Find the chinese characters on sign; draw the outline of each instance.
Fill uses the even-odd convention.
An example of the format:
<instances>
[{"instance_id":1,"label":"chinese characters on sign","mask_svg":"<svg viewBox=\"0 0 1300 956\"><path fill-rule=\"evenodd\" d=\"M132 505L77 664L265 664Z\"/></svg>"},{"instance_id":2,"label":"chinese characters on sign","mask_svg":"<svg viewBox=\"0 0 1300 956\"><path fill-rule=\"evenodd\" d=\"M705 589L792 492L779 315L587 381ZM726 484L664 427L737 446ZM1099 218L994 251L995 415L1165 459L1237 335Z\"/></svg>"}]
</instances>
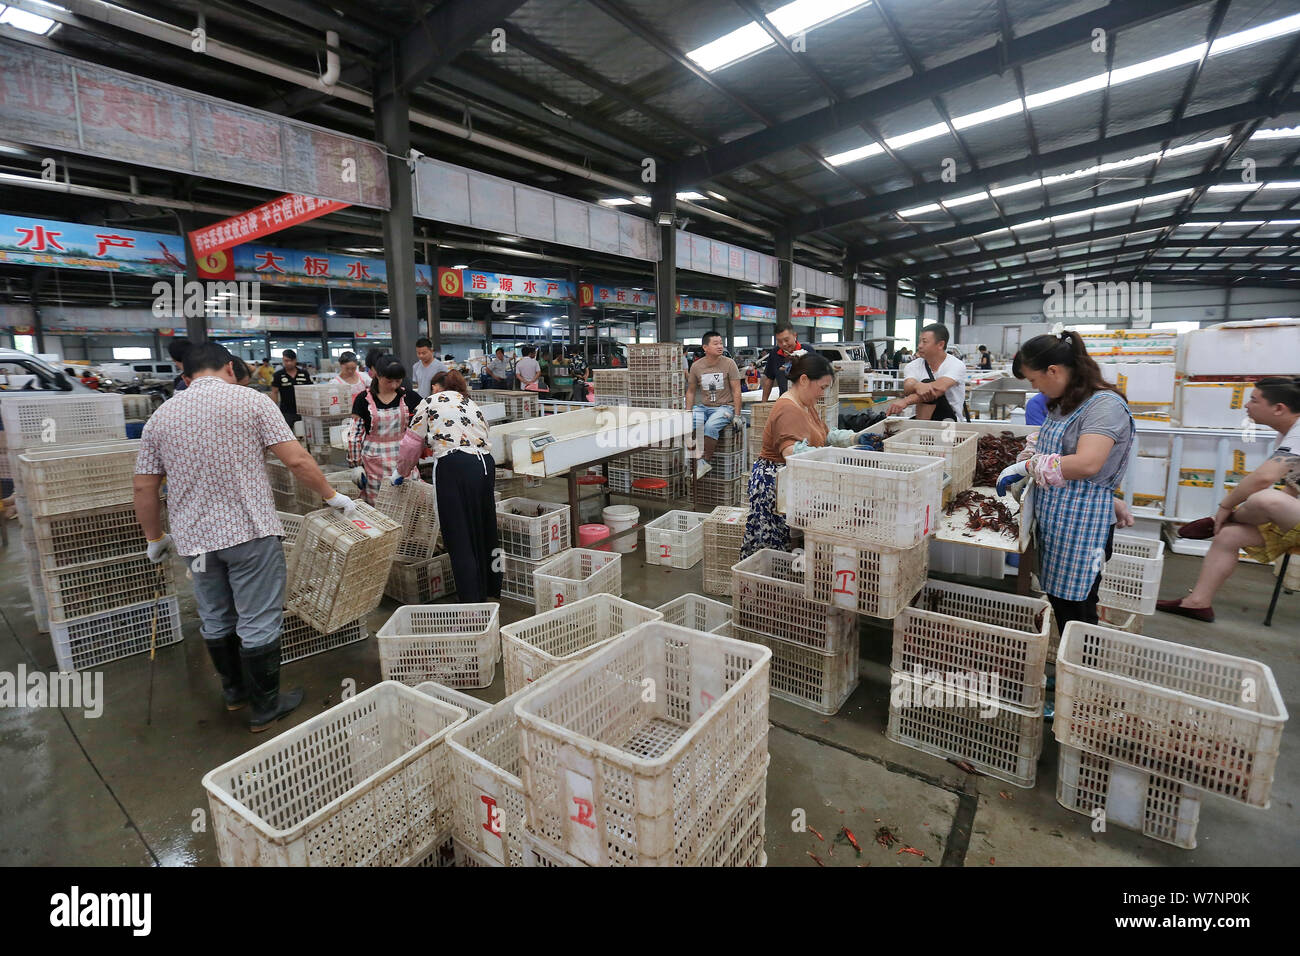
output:
<instances>
[{"instance_id":1,"label":"chinese characters on sign","mask_svg":"<svg viewBox=\"0 0 1300 956\"><path fill-rule=\"evenodd\" d=\"M347 203L294 194L280 197L240 215L191 232L190 240L197 254L202 255L253 240L347 207Z\"/></svg>"},{"instance_id":2,"label":"chinese characters on sign","mask_svg":"<svg viewBox=\"0 0 1300 956\"><path fill-rule=\"evenodd\" d=\"M185 271L185 252L178 236L15 216L0 215L0 263L115 271L151 275L169 274Z\"/></svg>"}]
</instances>

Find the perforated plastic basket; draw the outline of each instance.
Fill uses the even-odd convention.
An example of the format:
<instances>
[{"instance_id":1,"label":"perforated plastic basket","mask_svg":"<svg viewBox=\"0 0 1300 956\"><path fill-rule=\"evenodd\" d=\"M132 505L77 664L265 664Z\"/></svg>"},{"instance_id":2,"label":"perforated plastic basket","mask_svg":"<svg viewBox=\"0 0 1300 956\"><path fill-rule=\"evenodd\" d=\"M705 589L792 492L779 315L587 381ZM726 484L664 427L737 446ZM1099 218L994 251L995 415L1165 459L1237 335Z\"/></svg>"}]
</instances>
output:
<instances>
[{"instance_id":1,"label":"perforated plastic basket","mask_svg":"<svg viewBox=\"0 0 1300 956\"><path fill-rule=\"evenodd\" d=\"M982 699L964 694L947 685L917 680L904 672L894 671L891 676L891 696L886 736L894 742L943 758L955 757L966 761L982 773L1029 790L1034 787L1043 738L1043 718L1041 706L1031 710L1016 708L989 698Z\"/></svg>"},{"instance_id":2,"label":"perforated plastic basket","mask_svg":"<svg viewBox=\"0 0 1300 956\"><path fill-rule=\"evenodd\" d=\"M732 567L739 562L748 510L742 507L717 506L702 523L701 531L703 546L703 580L702 589L706 594L732 596Z\"/></svg>"},{"instance_id":3,"label":"perforated plastic basket","mask_svg":"<svg viewBox=\"0 0 1300 956\"><path fill-rule=\"evenodd\" d=\"M82 564L143 553L147 547L147 540L136 518L133 504L123 504L106 508L32 519L32 543L37 549L42 570L55 570ZM168 529L165 505L160 511L164 532Z\"/></svg>"},{"instance_id":4,"label":"perforated plastic basket","mask_svg":"<svg viewBox=\"0 0 1300 956\"><path fill-rule=\"evenodd\" d=\"M6 397L0 403L0 421L6 434L5 443L9 452L54 444L62 445L108 442L125 438L125 418L121 396L113 394L64 396L54 400L44 397Z\"/></svg>"},{"instance_id":5,"label":"perforated plastic basket","mask_svg":"<svg viewBox=\"0 0 1300 956\"><path fill-rule=\"evenodd\" d=\"M533 561L502 554L502 581L501 598L535 606L535 589L534 572L545 560Z\"/></svg>"},{"instance_id":6,"label":"perforated plastic basket","mask_svg":"<svg viewBox=\"0 0 1300 956\"><path fill-rule=\"evenodd\" d=\"M730 452L716 451L709 461L711 468L706 477L719 481L726 481L741 478L747 478L749 473L749 459L743 447Z\"/></svg>"},{"instance_id":7,"label":"perforated plastic basket","mask_svg":"<svg viewBox=\"0 0 1300 956\"><path fill-rule=\"evenodd\" d=\"M448 554L439 554L424 560L409 563L396 561L392 564L384 594L404 605L417 604L428 604L440 598L447 597L455 593L455 585L450 558Z\"/></svg>"},{"instance_id":8,"label":"perforated plastic basket","mask_svg":"<svg viewBox=\"0 0 1300 956\"><path fill-rule=\"evenodd\" d=\"M94 667L133 655L149 652L151 645L157 648L181 642L183 638L177 597L169 596L157 601L151 600L73 619L47 623L59 671L73 671Z\"/></svg>"},{"instance_id":9,"label":"perforated plastic basket","mask_svg":"<svg viewBox=\"0 0 1300 956\"><path fill-rule=\"evenodd\" d=\"M448 731L466 719L465 711L388 680L334 706L204 776L220 860L223 866L310 866L353 865L401 866L416 862L434 848L440 815L451 816L451 776L445 738Z\"/></svg>"},{"instance_id":10,"label":"perforated plastic basket","mask_svg":"<svg viewBox=\"0 0 1300 956\"><path fill-rule=\"evenodd\" d=\"M571 547L570 505L520 497L501 500L496 504L499 544L504 553L534 561L556 554Z\"/></svg>"},{"instance_id":11,"label":"perforated plastic basket","mask_svg":"<svg viewBox=\"0 0 1300 956\"><path fill-rule=\"evenodd\" d=\"M684 379L682 364L683 353L681 344L671 343L626 343L629 375L635 371L673 372Z\"/></svg>"},{"instance_id":12,"label":"perforated plastic basket","mask_svg":"<svg viewBox=\"0 0 1300 956\"><path fill-rule=\"evenodd\" d=\"M304 621L292 612L286 612L283 617L281 636L281 663L285 664L367 639L369 634L365 616L351 622L328 634L322 632Z\"/></svg>"},{"instance_id":13,"label":"perforated plastic basket","mask_svg":"<svg viewBox=\"0 0 1300 956\"><path fill-rule=\"evenodd\" d=\"M627 376L627 393L630 401L634 402L644 399L675 401L679 406L684 402L686 388L685 375L657 370L630 369Z\"/></svg>"},{"instance_id":14,"label":"perforated plastic basket","mask_svg":"<svg viewBox=\"0 0 1300 956\"><path fill-rule=\"evenodd\" d=\"M644 525L646 565L665 566L681 569L688 569L695 566L703 557L702 523L709 514L676 510L667 512Z\"/></svg>"},{"instance_id":15,"label":"perforated plastic basket","mask_svg":"<svg viewBox=\"0 0 1300 956\"><path fill-rule=\"evenodd\" d=\"M787 462L785 489L788 525L824 536L841 538L861 546L874 544L895 548L910 548L923 541L938 526L944 461L907 455L894 455L827 446L793 456Z\"/></svg>"},{"instance_id":16,"label":"perforated plastic basket","mask_svg":"<svg viewBox=\"0 0 1300 956\"><path fill-rule=\"evenodd\" d=\"M144 552L135 555L41 572L51 622L65 622L90 615L96 615L129 605L175 595L175 580L171 561L153 564Z\"/></svg>"},{"instance_id":17,"label":"perforated plastic basket","mask_svg":"<svg viewBox=\"0 0 1300 956\"><path fill-rule=\"evenodd\" d=\"M342 384L327 384L299 385L293 387L297 413L305 418L335 417L349 414L352 406L350 385ZM328 442L328 433L325 434L324 442Z\"/></svg>"},{"instance_id":18,"label":"perforated plastic basket","mask_svg":"<svg viewBox=\"0 0 1300 956\"><path fill-rule=\"evenodd\" d=\"M684 450L680 448L646 448L634 452L626 457L628 468L638 477L668 477L682 472L685 466Z\"/></svg>"},{"instance_id":19,"label":"perforated plastic basket","mask_svg":"<svg viewBox=\"0 0 1300 956\"><path fill-rule=\"evenodd\" d=\"M928 570L928 541L907 549L863 548L851 546L840 540L806 534L804 543L805 579L805 595L811 601L879 618L894 618L924 584Z\"/></svg>"},{"instance_id":20,"label":"perforated plastic basket","mask_svg":"<svg viewBox=\"0 0 1300 956\"><path fill-rule=\"evenodd\" d=\"M326 507L323 499L317 491L299 482L295 482L295 510L304 514ZM351 471L324 471L324 476L334 491L355 499L360 498L361 493L351 478Z\"/></svg>"},{"instance_id":21,"label":"perforated plastic basket","mask_svg":"<svg viewBox=\"0 0 1300 956\"><path fill-rule=\"evenodd\" d=\"M1109 607L1148 615L1155 613L1162 576L1164 544L1162 540L1117 534L1114 536L1112 558L1104 564L1099 592L1099 602Z\"/></svg>"},{"instance_id":22,"label":"perforated plastic basket","mask_svg":"<svg viewBox=\"0 0 1300 956\"><path fill-rule=\"evenodd\" d=\"M368 505L358 504L353 517L348 519L341 512L328 508L313 512L305 517L289 559L286 607L323 632L332 632L372 611L381 603L390 568L401 534L400 526Z\"/></svg>"},{"instance_id":23,"label":"perforated plastic basket","mask_svg":"<svg viewBox=\"0 0 1300 956\"><path fill-rule=\"evenodd\" d=\"M314 415L302 415L304 434L309 444L314 447L325 446L331 446L331 428L342 425L351 420L350 405L345 413L318 416Z\"/></svg>"},{"instance_id":24,"label":"perforated plastic basket","mask_svg":"<svg viewBox=\"0 0 1300 956\"><path fill-rule=\"evenodd\" d=\"M727 813L765 769L767 760L769 651L759 646L653 621L636 628L551 679L536 686L514 705L521 724L529 827L560 850L591 865L691 865L714 838Z\"/></svg>"},{"instance_id":25,"label":"perforated plastic basket","mask_svg":"<svg viewBox=\"0 0 1300 956\"><path fill-rule=\"evenodd\" d=\"M950 491L954 494L972 487L974 476L979 433L973 430L964 430L954 426L952 430L944 429L907 428L884 440L884 451L891 454L902 454L944 458L951 478Z\"/></svg>"},{"instance_id":26,"label":"perforated plastic basket","mask_svg":"<svg viewBox=\"0 0 1300 956\"><path fill-rule=\"evenodd\" d=\"M292 513L277 511L284 534L282 541L286 556L290 553L297 540L298 535L301 529L304 516Z\"/></svg>"},{"instance_id":27,"label":"perforated plastic basket","mask_svg":"<svg viewBox=\"0 0 1300 956\"><path fill-rule=\"evenodd\" d=\"M592 383L597 395L620 396L627 397L627 369L592 369Z\"/></svg>"},{"instance_id":28,"label":"perforated plastic basket","mask_svg":"<svg viewBox=\"0 0 1300 956\"><path fill-rule=\"evenodd\" d=\"M486 390L470 390L470 397L473 402L484 404L490 403L505 404L506 421L516 421L521 419L538 417L540 413L539 396L535 394L501 389L488 389Z\"/></svg>"},{"instance_id":29,"label":"perforated plastic basket","mask_svg":"<svg viewBox=\"0 0 1300 956\"><path fill-rule=\"evenodd\" d=\"M430 680L455 688L481 688L491 684L500 652L499 605L495 603L419 605L398 608L377 632L381 670L385 680L397 680L412 686Z\"/></svg>"},{"instance_id":30,"label":"perforated plastic basket","mask_svg":"<svg viewBox=\"0 0 1300 956\"><path fill-rule=\"evenodd\" d=\"M139 441L119 441L27 449L18 456L24 495L33 517L45 517L130 503L133 499L133 484Z\"/></svg>"},{"instance_id":31,"label":"perforated plastic basket","mask_svg":"<svg viewBox=\"0 0 1300 956\"><path fill-rule=\"evenodd\" d=\"M946 680L946 675L968 675L972 673L995 675L994 692L999 699L1027 709L1043 704L1043 682L1051 625L1051 606L1046 600L931 580L927 582L910 606L903 609L894 620L892 669L912 673L915 667L934 680Z\"/></svg>"},{"instance_id":32,"label":"perforated plastic basket","mask_svg":"<svg viewBox=\"0 0 1300 956\"><path fill-rule=\"evenodd\" d=\"M602 644L643 623L660 620L663 616L658 612L609 594L600 593L576 601L501 628L502 652L507 693L513 693L560 666L586 657Z\"/></svg>"},{"instance_id":33,"label":"perforated plastic basket","mask_svg":"<svg viewBox=\"0 0 1300 956\"><path fill-rule=\"evenodd\" d=\"M721 506L732 507L744 505L747 500L747 492L748 476L743 475L732 479L723 480L715 478L711 473L695 482L692 501L700 508Z\"/></svg>"},{"instance_id":34,"label":"perforated plastic basket","mask_svg":"<svg viewBox=\"0 0 1300 956\"><path fill-rule=\"evenodd\" d=\"M837 713L858 686L860 651L857 633L846 634L834 643L829 652L817 651L800 644L737 626L733 623L730 627L731 634L737 639L762 645L771 651L770 695L827 716Z\"/></svg>"},{"instance_id":35,"label":"perforated plastic basket","mask_svg":"<svg viewBox=\"0 0 1300 956\"><path fill-rule=\"evenodd\" d=\"M386 480L378 492L375 501L375 508L403 527L403 534L396 553L396 560L409 562L424 561L436 553L440 530L438 520L434 486L430 483L409 478L396 487Z\"/></svg>"},{"instance_id":36,"label":"perforated plastic basket","mask_svg":"<svg viewBox=\"0 0 1300 956\"><path fill-rule=\"evenodd\" d=\"M1106 827L1113 825L1139 832L1152 839L1186 849L1196 848L1196 832L1199 821L1200 799L1195 791L1179 783L1128 767L1065 745L1060 745L1056 799L1066 809L1097 819L1099 809Z\"/></svg>"},{"instance_id":37,"label":"perforated plastic basket","mask_svg":"<svg viewBox=\"0 0 1300 956\"><path fill-rule=\"evenodd\" d=\"M434 681L427 681L415 685L415 690L441 701L464 709L471 718L492 709L493 704Z\"/></svg>"},{"instance_id":38,"label":"perforated plastic basket","mask_svg":"<svg viewBox=\"0 0 1300 956\"><path fill-rule=\"evenodd\" d=\"M733 617L737 626L801 644L821 653L830 653L832 649L841 647L844 635L851 630L856 634L857 620L855 613L812 602L805 597L805 572L800 562L804 559L790 553L764 548L733 567Z\"/></svg>"},{"instance_id":39,"label":"perforated plastic basket","mask_svg":"<svg viewBox=\"0 0 1300 956\"><path fill-rule=\"evenodd\" d=\"M570 549L557 556L539 564L534 573L534 606L538 613L567 605L596 593L606 593L616 596L622 596L621 553L583 549Z\"/></svg>"},{"instance_id":40,"label":"perforated plastic basket","mask_svg":"<svg viewBox=\"0 0 1300 956\"><path fill-rule=\"evenodd\" d=\"M722 633L726 636L731 636L723 630L731 624L733 612L731 605L688 592L656 608L663 616L665 623L713 633Z\"/></svg>"},{"instance_id":41,"label":"perforated plastic basket","mask_svg":"<svg viewBox=\"0 0 1300 956\"><path fill-rule=\"evenodd\" d=\"M1057 654L1054 734L1060 743L1256 807L1267 808L1287 712L1270 668L1256 661L1074 621L1066 626Z\"/></svg>"}]
</instances>

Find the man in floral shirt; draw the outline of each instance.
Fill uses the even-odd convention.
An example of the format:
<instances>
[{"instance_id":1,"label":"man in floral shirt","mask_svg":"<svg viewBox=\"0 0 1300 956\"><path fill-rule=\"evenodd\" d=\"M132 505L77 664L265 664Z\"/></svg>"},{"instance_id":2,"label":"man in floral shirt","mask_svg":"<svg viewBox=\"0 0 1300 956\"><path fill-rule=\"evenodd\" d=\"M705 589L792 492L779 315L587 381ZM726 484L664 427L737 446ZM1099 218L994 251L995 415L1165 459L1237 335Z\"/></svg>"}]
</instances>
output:
<instances>
[{"instance_id":1,"label":"man in floral shirt","mask_svg":"<svg viewBox=\"0 0 1300 956\"><path fill-rule=\"evenodd\" d=\"M250 731L261 732L300 704L302 690L280 693L280 635L286 580L283 534L265 469L264 454L268 447L294 474L298 481L317 492L325 503L350 515L357 507L351 499L334 491L311 456L295 439L278 407L265 394L236 385L231 353L217 343L207 342L189 347L184 359L184 373L191 383L152 414L141 436L134 485L135 512L147 538L149 559L157 564L173 551L189 560L204 641L221 678L227 710L236 710L251 702ZM159 493L165 476L171 535L163 532L160 518Z\"/></svg>"}]
</instances>

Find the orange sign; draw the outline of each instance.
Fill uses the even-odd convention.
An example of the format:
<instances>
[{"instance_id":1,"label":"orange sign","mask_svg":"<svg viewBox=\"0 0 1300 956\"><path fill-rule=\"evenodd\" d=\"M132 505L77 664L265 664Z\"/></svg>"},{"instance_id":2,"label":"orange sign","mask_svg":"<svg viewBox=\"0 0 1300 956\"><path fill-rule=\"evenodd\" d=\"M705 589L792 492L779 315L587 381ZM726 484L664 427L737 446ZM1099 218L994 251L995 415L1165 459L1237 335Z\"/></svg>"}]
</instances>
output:
<instances>
[{"instance_id":1,"label":"orange sign","mask_svg":"<svg viewBox=\"0 0 1300 956\"><path fill-rule=\"evenodd\" d=\"M455 297L463 296L462 276L460 270L450 268L440 267L438 271L438 280L441 295Z\"/></svg>"},{"instance_id":2,"label":"orange sign","mask_svg":"<svg viewBox=\"0 0 1300 956\"><path fill-rule=\"evenodd\" d=\"M198 257L196 261L198 274L201 280L231 280L235 279L233 258L227 250L217 250Z\"/></svg>"},{"instance_id":3,"label":"orange sign","mask_svg":"<svg viewBox=\"0 0 1300 956\"><path fill-rule=\"evenodd\" d=\"M348 203L294 194L288 194L258 206L248 212L190 232L190 243L197 256L201 257L209 253L239 245L348 207Z\"/></svg>"},{"instance_id":4,"label":"orange sign","mask_svg":"<svg viewBox=\"0 0 1300 956\"><path fill-rule=\"evenodd\" d=\"M588 283L581 283L579 286L580 307L590 307L594 305L594 293L593 286Z\"/></svg>"}]
</instances>

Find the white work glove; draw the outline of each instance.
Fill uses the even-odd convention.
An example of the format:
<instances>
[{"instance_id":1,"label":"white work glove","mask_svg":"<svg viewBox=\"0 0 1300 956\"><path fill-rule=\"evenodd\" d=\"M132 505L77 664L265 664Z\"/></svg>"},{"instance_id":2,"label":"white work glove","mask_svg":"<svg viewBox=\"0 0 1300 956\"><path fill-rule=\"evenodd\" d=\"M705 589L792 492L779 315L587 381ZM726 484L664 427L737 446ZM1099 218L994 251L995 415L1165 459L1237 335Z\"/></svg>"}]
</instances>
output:
<instances>
[{"instance_id":1,"label":"white work glove","mask_svg":"<svg viewBox=\"0 0 1300 956\"><path fill-rule=\"evenodd\" d=\"M1028 465L1027 461L1019 461L1005 468L1000 474L996 486L996 491L999 496L1004 496L1012 486L1029 477Z\"/></svg>"},{"instance_id":2,"label":"white work glove","mask_svg":"<svg viewBox=\"0 0 1300 956\"><path fill-rule=\"evenodd\" d=\"M365 489L367 480L364 466L356 466L350 470L351 481L360 489Z\"/></svg>"},{"instance_id":3,"label":"white work glove","mask_svg":"<svg viewBox=\"0 0 1300 956\"><path fill-rule=\"evenodd\" d=\"M393 486L399 486L403 484L405 479L394 469L389 479Z\"/></svg>"},{"instance_id":4,"label":"white work glove","mask_svg":"<svg viewBox=\"0 0 1300 956\"><path fill-rule=\"evenodd\" d=\"M355 512L357 508L357 502L351 498L341 493L337 493L325 500L325 504L332 508L341 510L345 517L351 517Z\"/></svg>"},{"instance_id":5,"label":"white work glove","mask_svg":"<svg viewBox=\"0 0 1300 956\"><path fill-rule=\"evenodd\" d=\"M836 429L831 429L828 434L828 444L837 447L849 447L855 444L857 435L852 429Z\"/></svg>"},{"instance_id":6,"label":"white work glove","mask_svg":"<svg viewBox=\"0 0 1300 956\"><path fill-rule=\"evenodd\" d=\"M806 440L800 440L794 444L791 452L791 456L797 455L811 450L811 447Z\"/></svg>"},{"instance_id":7,"label":"white work glove","mask_svg":"<svg viewBox=\"0 0 1300 956\"><path fill-rule=\"evenodd\" d=\"M150 562L157 564L161 563L168 555L174 553L174 542L170 533L165 533L160 539L147 541L147 556Z\"/></svg>"}]
</instances>

